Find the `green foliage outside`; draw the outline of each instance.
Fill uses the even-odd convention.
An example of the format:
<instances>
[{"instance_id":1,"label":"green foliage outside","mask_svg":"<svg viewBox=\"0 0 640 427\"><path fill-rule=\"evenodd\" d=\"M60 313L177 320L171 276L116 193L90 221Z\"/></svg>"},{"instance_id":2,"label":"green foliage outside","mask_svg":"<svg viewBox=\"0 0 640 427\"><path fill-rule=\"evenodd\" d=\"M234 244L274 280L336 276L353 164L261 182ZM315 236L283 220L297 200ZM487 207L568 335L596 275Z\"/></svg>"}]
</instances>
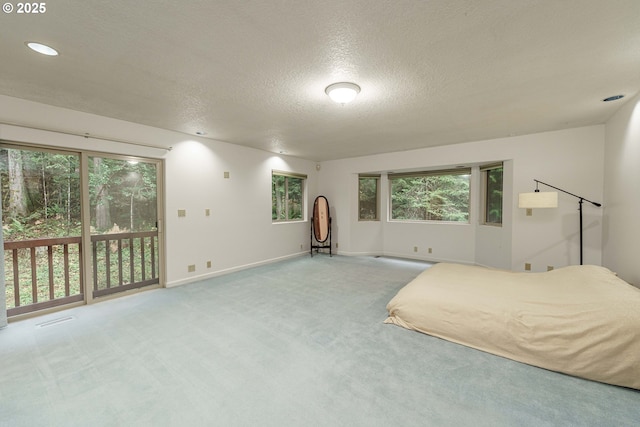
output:
<instances>
[{"instance_id":1,"label":"green foliage outside","mask_svg":"<svg viewBox=\"0 0 640 427\"><path fill-rule=\"evenodd\" d=\"M469 185L470 175L451 174L450 175L405 176L391 178L391 220L469 222L469 204L470 196Z\"/></svg>"},{"instance_id":2,"label":"green foliage outside","mask_svg":"<svg viewBox=\"0 0 640 427\"><path fill-rule=\"evenodd\" d=\"M379 177L359 177L359 220L375 220L379 219L378 214L378 191Z\"/></svg>"},{"instance_id":3,"label":"green foliage outside","mask_svg":"<svg viewBox=\"0 0 640 427\"><path fill-rule=\"evenodd\" d=\"M503 167L486 170L486 203L485 222L489 224L502 224L502 213L503 191Z\"/></svg>"},{"instance_id":4,"label":"green foliage outside","mask_svg":"<svg viewBox=\"0 0 640 427\"><path fill-rule=\"evenodd\" d=\"M80 215L79 164L77 156L1 148L0 153L0 181L2 196L3 235L5 241L21 240L48 237L59 237L79 235L81 230ZM13 163L9 157L9 153L13 154Z\"/></svg>"},{"instance_id":5,"label":"green foliage outside","mask_svg":"<svg viewBox=\"0 0 640 427\"><path fill-rule=\"evenodd\" d=\"M156 211L156 169L154 164L141 162L133 164L129 162L115 159L89 157L89 174L90 206L92 214L91 225L96 232L103 233L112 229L115 223L121 230L140 231L155 229L157 220ZM104 223L100 223L102 214L110 219Z\"/></svg>"},{"instance_id":6,"label":"green foliage outside","mask_svg":"<svg viewBox=\"0 0 640 427\"><path fill-rule=\"evenodd\" d=\"M77 237L81 236L81 195L79 155L65 154L1 147L0 152L0 183L2 194L3 237L6 242L48 238ZM89 157L89 200L91 212L90 226L92 234L105 234L132 231L156 230L156 166L151 163L135 163L114 159ZM17 259L20 285L19 296L20 305L33 304L31 254L30 249L19 249ZM38 302L49 301L49 270L47 246L38 246L35 253L37 289ZM54 299L65 296L65 277L62 245L53 245L53 264ZM69 244L69 295L80 294L80 260L78 244ZM14 267L12 251L5 251L6 300L8 308L14 307ZM106 286L106 255L103 243L98 243L103 249L99 249L97 258L98 288ZM112 286L117 285L118 260L116 252L110 255ZM125 285L129 280L129 246L123 247L123 262ZM147 279L151 277L150 239L146 237L145 242ZM141 280L141 267L139 261L135 267L135 280ZM140 253L139 238L134 244L136 256ZM155 242L156 272L158 268L157 238Z\"/></svg>"},{"instance_id":7,"label":"green foliage outside","mask_svg":"<svg viewBox=\"0 0 640 427\"><path fill-rule=\"evenodd\" d=\"M303 213L304 179L290 176L280 175L273 173L272 178L272 221L278 221L303 220Z\"/></svg>"}]
</instances>

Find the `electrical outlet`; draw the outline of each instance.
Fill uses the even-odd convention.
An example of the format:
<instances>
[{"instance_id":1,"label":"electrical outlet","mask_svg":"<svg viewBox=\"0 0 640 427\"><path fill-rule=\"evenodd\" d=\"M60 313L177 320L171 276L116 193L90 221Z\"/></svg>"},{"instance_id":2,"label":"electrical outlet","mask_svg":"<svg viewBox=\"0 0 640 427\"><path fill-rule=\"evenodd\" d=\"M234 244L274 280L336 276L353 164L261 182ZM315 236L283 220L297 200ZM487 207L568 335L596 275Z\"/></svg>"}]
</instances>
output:
<instances>
[{"instance_id":1,"label":"electrical outlet","mask_svg":"<svg viewBox=\"0 0 640 427\"><path fill-rule=\"evenodd\" d=\"M303 244L300 244L300 250L303 250Z\"/></svg>"},{"instance_id":2,"label":"electrical outlet","mask_svg":"<svg viewBox=\"0 0 640 427\"><path fill-rule=\"evenodd\" d=\"M230 172L226 171L224 173L224 177L225 179L229 179L230 177Z\"/></svg>"},{"instance_id":3,"label":"electrical outlet","mask_svg":"<svg viewBox=\"0 0 640 427\"><path fill-rule=\"evenodd\" d=\"M211 261L207 261L206 266L208 267L206 268L211 268L212 264L212 263Z\"/></svg>"},{"instance_id":4,"label":"electrical outlet","mask_svg":"<svg viewBox=\"0 0 640 427\"><path fill-rule=\"evenodd\" d=\"M188 265L188 272L195 272L196 270L196 266L194 265Z\"/></svg>"},{"instance_id":5,"label":"electrical outlet","mask_svg":"<svg viewBox=\"0 0 640 427\"><path fill-rule=\"evenodd\" d=\"M186 217L186 210L184 209L179 209L178 212L178 217Z\"/></svg>"},{"instance_id":6,"label":"electrical outlet","mask_svg":"<svg viewBox=\"0 0 640 427\"><path fill-rule=\"evenodd\" d=\"M208 216L206 217L210 216L210 209L205 209L205 216Z\"/></svg>"},{"instance_id":7,"label":"electrical outlet","mask_svg":"<svg viewBox=\"0 0 640 427\"><path fill-rule=\"evenodd\" d=\"M529 263L525 263L524 269L526 270L524 271L531 271L531 264Z\"/></svg>"},{"instance_id":8,"label":"electrical outlet","mask_svg":"<svg viewBox=\"0 0 640 427\"><path fill-rule=\"evenodd\" d=\"M532 216L532 209L530 208L526 208L526 216Z\"/></svg>"},{"instance_id":9,"label":"electrical outlet","mask_svg":"<svg viewBox=\"0 0 640 427\"><path fill-rule=\"evenodd\" d=\"M428 248L428 253L431 254L432 252L432 248Z\"/></svg>"},{"instance_id":10,"label":"electrical outlet","mask_svg":"<svg viewBox=\"0 0 640 427\"><path fill-rule=\"evenodd\" d=\"M414 252L418 252L418 247L416 246L414 246L413 250Z\"/></svg>"},{"instance_id":11,"label":"electrical outlet","mask_svg":"<svg viewBox=\"0 0 640 427\"><path fill-rule=\"evenodd\" d=\"M547 266L547 271L551 271L555 269L554 268L553 266Z\"/></svg>"},{"instance_id":12,"label":"electrical outlet","mask_svg":"<svg viewBox=\"0 0 640 427\"><path fill-rule=\"evenodd\" d=\"M336 242L335 247L337 250L338 246L338 242Z\"/></svg>"}]
</instances>

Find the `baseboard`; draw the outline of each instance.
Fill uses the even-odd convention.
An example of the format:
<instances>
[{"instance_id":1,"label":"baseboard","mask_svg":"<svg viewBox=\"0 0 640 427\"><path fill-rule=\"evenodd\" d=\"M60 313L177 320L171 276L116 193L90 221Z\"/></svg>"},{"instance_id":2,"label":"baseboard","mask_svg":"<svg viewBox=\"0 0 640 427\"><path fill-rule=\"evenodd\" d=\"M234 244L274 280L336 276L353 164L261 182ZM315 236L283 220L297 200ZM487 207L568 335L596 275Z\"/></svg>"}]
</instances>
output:
<instances>
[{"instance_id":1,"label":"baseboard","mask_svg":"<svg viewBox=\"0 0 640 427\"><path fill-rule=\"evenodd\" d=\"M339 255L348 256L380 256L381 254L382 253L376 252L355 252L341 251L340 250Z\"/></svg>"},{"instance_id":2,"label":"baseboard","mask_svg":"<svg viewBox=\"0 0 640 427\"><path fill-rule=\"evenodd\" d=\"M435 263L440 262L449 262L454 263L473 264L462 261L446 259L441 258L427 257L412 256L408 254L404 253L384 252L351 252L341 251L339 255L348 256L357 256L386 257L429 262Z\"/></svg>"},{"instance_id":3,"label":"baseboard","mask_svg":"<svg viewBox=\"0 0 640 427\"><path fill-rule=\"evenodd\" d=\"M413 256L409 254L405 253L384 252L381 256L387 256L389 257L400 258L418 260L433 263L440 263L442 262L447 263L451 263L471 265L475 265L475 263L473 262L454 259L443 258L433 257L429 257Z\"/></svg>"},{"instance_id":4,"label":"baseboard","mask_svg":"<svg viewBox=\"0 0 640 427\"><path fill-rule=\"evenodd\" d=\"M431 263L437 263L441 262L462 264L469 265L477 265L475 262L444 258L433 257L429 257L413 256L410 254L405 253L385 252L360 252L340 251L339 255L348 256L370 256L374 257L379 256L413 260L423 261Z\"/></svg>"},{"instance_id":5,"label":"baseboard","mask_svg":"<svg viewBox=\"0 0 640 427\"><path fill-rule=\"evenodd\" d=\"M251 263L215 271L187 278L169 282L166 283L165 287L170 288L184 285L195 282L236 272L260 266L274 263L306 255L310 255L308 251L305 251L292 254Z\"/></svg>"}]
</instances>

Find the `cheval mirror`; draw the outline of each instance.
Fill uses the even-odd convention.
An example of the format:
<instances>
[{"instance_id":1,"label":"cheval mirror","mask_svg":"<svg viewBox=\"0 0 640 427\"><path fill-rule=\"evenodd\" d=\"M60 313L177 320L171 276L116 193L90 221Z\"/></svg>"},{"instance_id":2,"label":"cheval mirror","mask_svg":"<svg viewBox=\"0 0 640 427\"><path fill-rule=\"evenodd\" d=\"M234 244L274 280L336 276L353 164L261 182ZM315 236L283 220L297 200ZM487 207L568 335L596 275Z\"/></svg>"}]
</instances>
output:
<instances>
[{"instance_id":1,"label":"cheval mirror","mask_svg":"<svg viewBox=\"0 0 640 427\"><path fill-rule=\"evenodd\" d=\"M332 256L331 233L331 219L329 211L329 203L325 196L317 196L314 202L313 211L311 220L310 253L312 257L313 255L314 248L317 254L320 249L329 249L329 255Z\"/></svg>"}]
</instances>

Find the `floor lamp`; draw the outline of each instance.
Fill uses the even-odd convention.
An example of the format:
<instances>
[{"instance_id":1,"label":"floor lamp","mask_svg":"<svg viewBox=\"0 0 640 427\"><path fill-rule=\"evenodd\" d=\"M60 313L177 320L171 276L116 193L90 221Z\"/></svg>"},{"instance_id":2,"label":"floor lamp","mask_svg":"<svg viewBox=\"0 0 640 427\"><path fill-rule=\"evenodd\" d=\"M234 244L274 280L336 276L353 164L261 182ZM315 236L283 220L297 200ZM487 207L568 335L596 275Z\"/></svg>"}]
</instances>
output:
<instances>
[{"instance_id":1,"label":"floor lamp","mask_svg":"<svg viewBox=\"0 0 640 427\"><path fill-rule=\"evenodd\" d=\"M579 226L580 230L579 236L580 240L580 266L583 262L583 202L586 201L597 207L603 206L599 203L591 201L583 197L538 180L534 179L536 183L536 190L532 193L519 193L519 208L525 208L529 209L534 208L555 208L558 206L557 201L557 192L541 192L538 188L539 183L559 191L577 198L579 206L579 216L580 222Z\"/></svg>"}]
</instances>

